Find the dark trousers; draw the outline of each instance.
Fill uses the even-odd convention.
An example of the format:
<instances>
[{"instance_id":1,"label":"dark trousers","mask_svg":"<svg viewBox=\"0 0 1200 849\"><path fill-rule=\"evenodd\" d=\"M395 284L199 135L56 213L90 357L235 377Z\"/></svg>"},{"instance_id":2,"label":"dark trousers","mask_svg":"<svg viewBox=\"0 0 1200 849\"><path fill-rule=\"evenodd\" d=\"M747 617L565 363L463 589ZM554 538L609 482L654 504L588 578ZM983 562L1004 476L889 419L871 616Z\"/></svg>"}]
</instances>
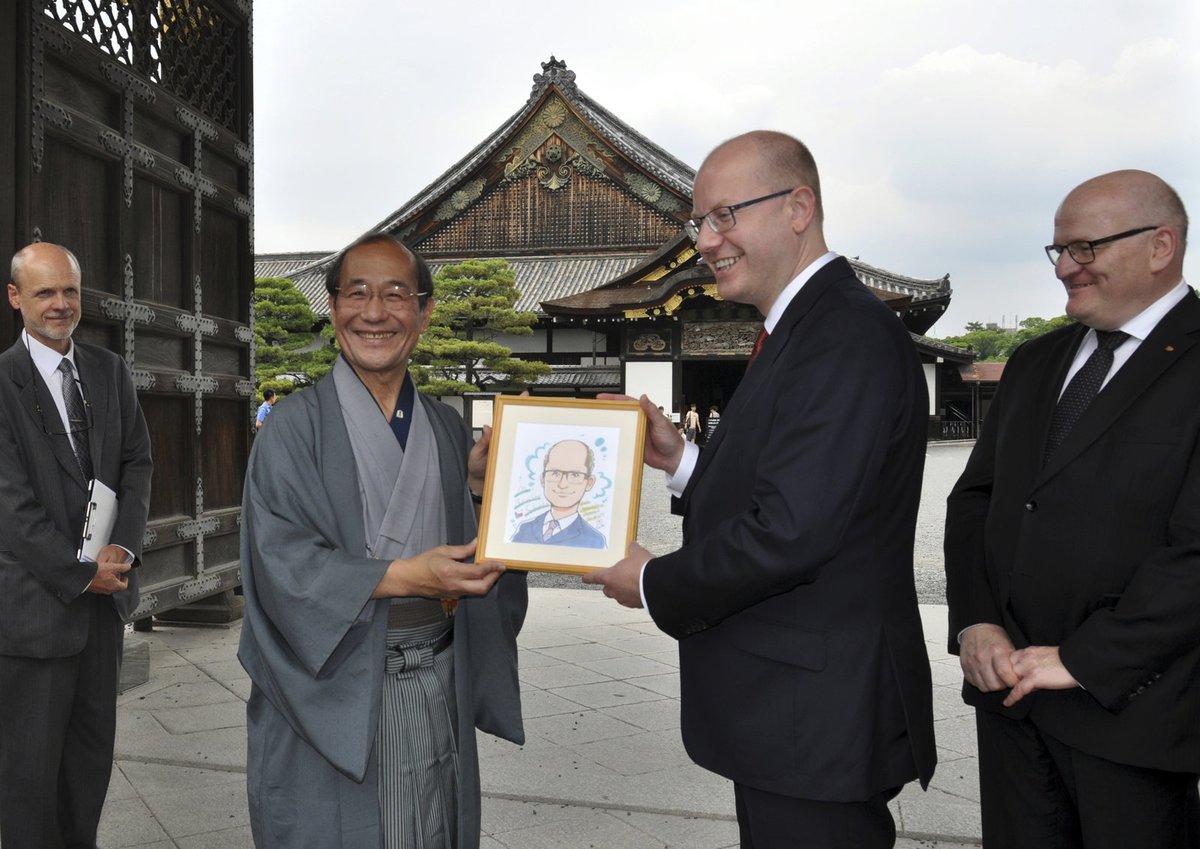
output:
<instances>
[{"instance_id":1,"label":"dark trousers","mask_svg":"<svg viewBox=\"0 0 1200 849\"><path fill-rule=\"evenodd\" d=\"M1200 805L1196 775L1155 770L1120 764L1076 750L1041 732L1030 719L1014 720L991 711L977 710L977 724L984 846L992 849L1200 849Z\"/></svg>"},{"instance_id":2,"label":"dark trousers","mask_svg":"<svg viewBox=\"0 0 1200 849\"><path fill-rule=\"evenodd\" d=\"M122 644L122 626L109 598L88 593L71 603L86 605L91 622L87 643L81 654L59 658L0 657L0 691L3 695L3 708L0 712L0 845L17 849L93 849L111 774L115 732L116 700Z\"/></svg>"},{"instance_id":3,"label":"dark trousers","mask_svg":"<svg viewBox=\"0 0 1200 849\"><path fill-rule=\"evenodd\" d=\"M742 849L892 849L896 838L895 825L887 804L900 790L881 793L863 802L824 802L794 798L735 784L735 799Z\"/></svg>"}]
</instances>

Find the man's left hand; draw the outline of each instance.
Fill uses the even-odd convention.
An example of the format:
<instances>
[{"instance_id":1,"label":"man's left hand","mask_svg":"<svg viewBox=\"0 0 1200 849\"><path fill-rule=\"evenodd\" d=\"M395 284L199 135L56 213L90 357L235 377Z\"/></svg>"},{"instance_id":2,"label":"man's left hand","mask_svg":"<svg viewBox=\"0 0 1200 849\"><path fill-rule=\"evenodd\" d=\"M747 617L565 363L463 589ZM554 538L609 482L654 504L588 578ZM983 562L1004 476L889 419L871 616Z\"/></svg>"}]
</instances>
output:
<instances>
[{"instance_id":1,"label":"man's left hand","mask_svg":"<svg viewBox=\"0 0 1200 849\"><path fill-rule=\"evenodd\" d=\"M654 556L636 542L630 543L628 556L610 568L585 574L582 578L583 584L602 584L604 595L614 599L623 606L634 608L643 608L641 596L641 574L643 566Z\"/></svg>"},{"instance_id":2,"label":"man's left hand","mask_svg":"<svg viewBox=\"0 0 1200 849\"><path fill-rule=\"evenodd\" d=\"M113 563L124 564L133 562L133 558L129 552L121 546L111 543L101 548L96 557L96 562L101 563Z\"/></svg>"},{"instance_id":3,"label":"man's left hand","mask_svg":"<svg viewBox=\"0 0 1200 849\"><path fill-rule=\"evenodd\" d=\"M1078 687L1079 683L1066 668L1061 661L1058 647L1032 646L1013 652L1011 658L1012 666L1020 679L1003 703L1006 707L1010 707L1035 690L1048 689L1069 689Z\"/></svg>"},{"instance_id":4,"label":"man's left hand","mask_svg":"<svg viewBox=\"0 0 1200 849\"><path fill-rule=\"evenodd\" d=\"M481 437L474 445L470 451L468 458L468 485L472 492L483 495L488 461L488 454L492 432L491 426L483 424Z\"/></svg>"}]
</instances>

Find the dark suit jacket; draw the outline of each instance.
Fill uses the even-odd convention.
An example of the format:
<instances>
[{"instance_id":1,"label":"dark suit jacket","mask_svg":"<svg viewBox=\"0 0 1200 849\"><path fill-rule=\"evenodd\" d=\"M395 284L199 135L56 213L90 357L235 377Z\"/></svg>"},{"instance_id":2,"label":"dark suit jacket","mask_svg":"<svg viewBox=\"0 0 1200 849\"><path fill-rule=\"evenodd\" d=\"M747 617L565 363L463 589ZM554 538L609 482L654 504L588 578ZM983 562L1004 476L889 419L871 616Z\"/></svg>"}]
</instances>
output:
<instances>
[{"instance_id":1,"label":"dark suit jacket","mask_svg":"<svg viewBox=\"0 0 1200 849\"><path fill-rule=\"evenodd\" d=\"M683 548L649 563L643 577L648 611L661 629L679 639L683 739L696 763L742 784L802 799L856 801L918 777L927 783L935 767L930 673L915 594L912 564L914 528L924 462L927 401L925 383L911 339L896 316L858 281L847 261L839 257L816 273L792 301L728 406L712 441L703 451L678 506L685 514Z\"/></svg>"},{"instance_id":2,"label":"dark suit jacket","mask_svg":"<svg viewBox=\"0 0 1200 849\"><path fill-rule=\"evenodd\" d=\"M945 550L950 618L950 651L958 653L957 633L980 621L1003 625L1016 646L1060 646L1063 663L1086 689L1035 692L1012 709L1070 746L1117 762L1157 769L1200 772L1200 344L1200 301L1191 293L1164 318L1095 399L1043 469L1041 459L1048 426L1063 380L1087 328L1076 325L1028 342L1011 357L973 453L948 502ZM983 694L966 684L963 697L971 704L998 710L1004 694Z\"/></svg>"},{"instance_id":3,"label":"dark suit jacket","mask_svg":"<svg viewBox=\"0 0 1200 849\"><path fill-rule=\"evenodd\" d=\"M548 540L542 540L542 528L547 510L519 526L511 541L516 542L558 545L583 548L602 549L607 548L607 542L604 536L584 520L581 514L566 528L561 530Z\"/></svg>"},{"instance_id":4,"label":"dark suit jacket","mask_svg":"<svg viewBox=\"0 0 1200 849\"><path fill-rule=\"evenodd\" d=\"M52 391L37 372L21 339L0 356L0 654L30 657L63 657L81 652L87 638L88 608L76 603L95 574L95 566L76 561L86 508L87 484L82 475L53 400ZM75 343L75 361L91 407L93 425L88 434L95 475L117 491L120 508L111 540L140 557L147 514L152 464L148 433L126 365L116 354L94 346ZM111 597L119 616L126 617L137 605L137 570L130 570L130 588Z\"/></svg>"}]
</instances>

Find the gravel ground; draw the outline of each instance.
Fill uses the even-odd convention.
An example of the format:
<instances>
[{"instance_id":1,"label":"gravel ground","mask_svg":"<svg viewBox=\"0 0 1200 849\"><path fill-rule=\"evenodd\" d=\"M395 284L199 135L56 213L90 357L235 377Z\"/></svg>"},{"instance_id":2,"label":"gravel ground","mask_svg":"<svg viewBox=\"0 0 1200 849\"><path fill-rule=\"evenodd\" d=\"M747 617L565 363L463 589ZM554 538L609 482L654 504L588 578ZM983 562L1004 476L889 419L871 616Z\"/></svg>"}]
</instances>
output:
<instances>
[{"instance_id":1,"label":"gravel ground","mask_svg":"<svg viewBox=\"0 0 1200 849\"><path fill-rule=\"evenodd\" d=\"M918 598L921 603L945 604L942 540L946 497L965 465L972 445L963 443L930 443L927 453L921 500L917 522L914 553L914 569ZM643 475L638 535L639 542L651 552L665 554L681 545L681 517L670 514L670 499L665 487L665 474L646 468ZM534 572L530 574L529 585L537 587L584 588L576 576Z\"/></svg>"}]
</instances>

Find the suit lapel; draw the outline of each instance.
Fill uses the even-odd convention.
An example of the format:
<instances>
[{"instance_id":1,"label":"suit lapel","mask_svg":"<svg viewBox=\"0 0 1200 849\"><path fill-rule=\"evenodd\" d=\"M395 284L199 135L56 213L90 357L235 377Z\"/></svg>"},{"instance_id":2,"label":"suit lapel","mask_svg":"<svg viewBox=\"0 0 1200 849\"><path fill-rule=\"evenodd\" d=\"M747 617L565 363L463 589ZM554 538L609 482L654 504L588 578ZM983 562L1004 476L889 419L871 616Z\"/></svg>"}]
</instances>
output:
<instances>
[{"instance_id":1,"label":"suit lapel","mask_svg":"<svg viewBox=\"0 0 1200 849\"><path fill-rule=\"evenodd\" d=\"M1086 326L1076 325L1071 332L1062 334L1047 354L1047 371L1053 373L1053 380L1043 386L1034 402L1034 426L1027 431L1037 443L1031 447L1030 455L1040 470L1052 418L1068 372L1078 349L1088 330Z\"/></svg>"},{"instance_id":2,"label":"suit lapel","mask_svg":"<svg viewBox=\"0 0 1200 849\"><path fill-rule=\"evenodd\" d=\"M1105 433L1128 407L1151 386L1154 381L1195 345L1200 334L1200 300L1189 294L1163 318L1125 364L1111 379L1082 414L1073 429L1068 433L1039 476L1039 483L1051 477Z\"/></svg>"},{"instance_id":3,"label":"suit lapel","mask_svg":"<svg viewBox=\"0 0 1200 849\"><path fill-rule=\"evenodd\" d=\"M110 388L104 378L102 370L91 353L76 344L75 349L75 360L80 380L84 387L84 400L90 407L89 411L91 426L86 432L95 477L99 477L104 459L103 455L104 441L101 437L101 429L104 423L108 421L107 416L110 398ZM105 481L110 485L115 486L117 482Z\"/></svg>"},{"instance_id":4,"label":"suit lapel","mask_svg":"<svg viewBox=\"0 0 1200 849\"><path fill-rule=\"evenodd\" d=\"M87 487L83 476L51 394L52 390L42 379L20 340L14 344L22 348L9 358L9 378L18 389L20 405L30 417L29 427L41 434L49 450L66 474L81 487Z\"/></svg>"},{"instance_id":5,"label":"suit lapel","mask_svg":"<svg viewBox=\"0 0 1200 849\"><path fill-rule=\"evenodd\" d=\"M769 334L754 363L740 383L731 398L713 438L701 452L684 494L685 499L693 491L696 484L713 460L726 435L737 428L746 408L754 399L759 391L771 384L771 376L779 358L788 345L792 334L822 296L840 279L847 276L857 281L853 271L845 259L839 256L822 267L804 284L788 306L774 330Z\"/></svg>"}]
</instances>

